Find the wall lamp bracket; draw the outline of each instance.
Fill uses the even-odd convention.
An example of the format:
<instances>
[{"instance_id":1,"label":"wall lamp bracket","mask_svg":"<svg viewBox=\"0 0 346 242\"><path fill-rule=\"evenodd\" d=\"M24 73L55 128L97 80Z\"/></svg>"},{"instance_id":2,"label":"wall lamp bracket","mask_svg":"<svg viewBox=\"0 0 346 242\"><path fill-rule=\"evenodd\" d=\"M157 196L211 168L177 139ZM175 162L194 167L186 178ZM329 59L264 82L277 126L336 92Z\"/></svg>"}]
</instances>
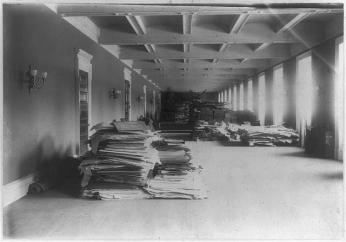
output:
<instances>
[{"instance_id":1,"label":"wall lamp bracket","mask_svg":"<svg viewBox=\"0 0 346 242\"><path fill-rule=\"evenodd\" d=\"M139 103L144 100L144 96L141 96L141 95L137 97L137 102Z\"/></svg>"},{"instance_id":2,"label":"wall lamp bracket","mask_svg":"<svg viewBox=\"0 0 346 242\"><path fill-rule=\"evenodd\" d=\"M28 80L28 85L29 93L30 93L32 89L41 89L44 85L46 81L48 73L46 72L42 72L41 74L37 74L40 72L36 69L33 69L31 65L30 64L29 69L26 73L29 79Z\"/></svg>"},{"instance_id":3,"label":"wall lamp bracket","mask_svg":"<svg viewBox=\"0 0 346 242\"><path fill-rule=\"evenodd\" d=\"M117 99L119 98L121 94L121 90L118 90L114 88L111 88L109 91L109 98L112 99Z\"/></svg>"}]
</instances>

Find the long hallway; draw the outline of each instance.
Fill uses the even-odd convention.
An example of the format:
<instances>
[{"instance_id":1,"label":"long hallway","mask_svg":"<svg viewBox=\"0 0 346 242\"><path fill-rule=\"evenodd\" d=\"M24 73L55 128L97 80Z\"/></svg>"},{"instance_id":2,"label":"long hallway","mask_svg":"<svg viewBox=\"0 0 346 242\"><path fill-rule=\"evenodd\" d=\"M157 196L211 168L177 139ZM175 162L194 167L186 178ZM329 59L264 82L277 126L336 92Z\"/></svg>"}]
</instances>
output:
<instances>
[{"instance_id":1,"label":"long hallway","mask_svg":"<svg viewBox=\"0 0 346 242\"><path fill-rule=\"evenodd\" d=\"M208 188L208 200L133 200L93 201L77 199L57 191L51 191L38 195L27 196L4 209L4 233L7 238L38 239L165 239L337 239L343 236L343 164L334 160L307 158L301 149L293 147L227 147L214 142L188 142L196 159L199 159L203 169L204 182Z\"/></svg>"}]
</instances>

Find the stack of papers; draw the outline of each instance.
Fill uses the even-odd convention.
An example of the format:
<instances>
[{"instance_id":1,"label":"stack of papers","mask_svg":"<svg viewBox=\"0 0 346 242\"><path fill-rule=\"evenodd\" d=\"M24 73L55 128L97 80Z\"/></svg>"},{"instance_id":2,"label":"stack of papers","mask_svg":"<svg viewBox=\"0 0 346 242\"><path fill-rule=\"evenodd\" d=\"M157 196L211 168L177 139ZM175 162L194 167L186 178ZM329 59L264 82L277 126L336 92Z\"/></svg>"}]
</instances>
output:
<instances>
[{"instance_id":1,"label":"stack of papers","mask_svg":"<svg viewBox=\"0 0 346 242\"><path fill-rule=\"evenodd\" d=\"M201 167L199 166L193 161L190 149L183 144L173 143L168 143L167 141L166 145L161 145L158 147L160 160L161 164L157 166L154 177L150 179L144 189L155 198L169 198L192 199L203 199L207 197L205 188L201 179Z\"/></svg>"},{"instance_id":2,"label":"stack of papers","mask_svg":"<svg viewBox=\"0 0 346 242\"><path fill-rule=\"evenodd\" d=\"M273 146L274 145L288 145L297 144L299 140L299 134L295 130L287 128L283 126L252 126L242 125L239 129L240 134L241 132L241 137L244 142L249 144L250 146L257 145Z\"/></svg>"},{"instance_id":3,"label":"stack of papers","mask_svg":"<svg viewBox=\"0 0 346 242\"><path fill-rule=\"evenodd\" d=\"M150 145L156 138L154 134L150 131L145 130L141 131L117 131L109 129L98 129L96 133L91 137L92 152L84 158L80 165L80 169L83 173L83 177L81 185L84 186L83 197L96 197L100 199L123 198L128 198L132 197L137 198L142 196L139 191L141 187L146 185L148 178L156 163L160 163L158 151ZM130 188L136 188L135 190Z\"/></svg>"},{"instance_id":4,"label":"stack of papers","mask_svg":"<svg viewBox=\"0 0 346 242\"><path fill-rule=\"evenodd\" d=\"M93 183L88 186L88 189L84 189L82 196L86 198L97 199L107 200L114 199L146 199L151 197L140 188L136 186L108 183Z\"/></svg>"},{"instance_id":5,"label":"stack of papers","mask_svg":"<svg viewBox=\"0 0 346 242\"><path fill-rule=\"evenodd\" d=\"M157 175L154 179L150 179L147 187L145 187L146 191L153 195L154 198L182 199L203 199L207 198L207 194L206 189L203 183L200 175L200 171L196 170L183 175L170 175L164 174Z\"/></svg>"}]
</instances>

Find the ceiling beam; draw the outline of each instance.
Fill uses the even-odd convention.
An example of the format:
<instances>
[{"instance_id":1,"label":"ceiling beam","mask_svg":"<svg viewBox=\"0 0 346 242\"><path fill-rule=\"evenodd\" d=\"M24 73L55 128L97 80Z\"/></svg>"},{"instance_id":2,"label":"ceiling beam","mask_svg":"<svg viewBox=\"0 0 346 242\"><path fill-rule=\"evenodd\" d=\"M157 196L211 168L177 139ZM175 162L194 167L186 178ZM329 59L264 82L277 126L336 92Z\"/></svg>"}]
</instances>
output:
<instances>
[{"instance_id":1,"label":"ceiling beam","mask_svg":"<svg viewBox=\"0 0 346 242\"><path fill-rule=\"evenodd\" d=\"M183 44L183 51L186 52L190 52L191 50L192 44L190 43L187 43Z\"/></svg>"},{"instance_id":2,"label":"ceiling beam","mask_svg":"<svg viewBox=\"0 0 346 242\"><path fill-rule=\"evenodd\" d=\"M152 63L135 60L134 60L133 64L133 68L136 69L152 69L165 68L163 69L177 68L182 69L190 67L190 68L207 69L222 69L235 68L239 69L256 68L263 68L267 67L270 63L269 60L250 60L244 63L233 63L219 62L218 64L214 64L210 62L198 63L191 62L190 64L180 63L160 63L162 64L156 63Z\"/></svg>"},{"instance_id":3,"label":"ceiling beam","mask_svg":"<svg viewBox=\"0 0 346 242\"><path fill-rule=\"evenodd\" d=\"M140 16L126 16L127 21L128 21L133 29L137 35L143 35L147 34L146 28ZM154 45L152 44L144 44L144 46L148 52L149 53L154 55L156 51L156 49ZM161 63L161 60L156 58L154 59L155 63Z\"/></svg>"},{"instance_id":4,"label":"ceiling beam","mask_svg":"<svg viewBox=\"0 0 346 242\"><path fill-rule=\"evenodd\" d=\"M239 33L246 23L249 17L249 14L240 14L237 19L230 32L231 33Z\"/></svg>"},{"instance_id":5,"label":"ceiling beam","mask_svg":"<svg viewBox=\"0 0 346 242\"><path fill-rule=\"evenodd\" d=\"M277 34L272 31L263 31L259 28L255 30L255 26L260 26L256 23L254 27L251 31L243 32L236 34L219 33L215 34L209 33L204 33L189 35L184 35L177 33L166 32L158 34L152 34L136 35L108 29L101 29L100 37L99 40L101 44L128 45L134 45L151 43L152 44L184 44L188 43L205 44L221 44L225 43L234 44L254 44L270 42L275 43L296 43L300 41L294 36L287 32Z\"/></svg>"},{"instance_id":6,"label":"ceiling beam","mask_svg":"<svg viewBox=\"0 0 346 242\"><path fill-rule=\"evenodd\" d=\"M266 48L272 44L270 43L264 43L259 46L254 50L255 52Z\"/></svg>"},{"instance_id":7,"label":"ceiling beam","mask_svg":"<svg viewBox=\"0 0 346 242\"><path fill-rule=\"evenodd\" d=\"M189 71L197 73L208 74L246 74L250 72L256 71L256 68L252 68L234 69L230 68L226 69L227 68L221 69L205 69L193 67L194 68L190 68ZM164 70L145 69L141 69L140 72L144 74L153 74L166 73L171 74L184 73L184 71L178 68L168 68Z\"/></svg>"},{"instance_id":8,"label":"ceiling beam","mask_svg":"<svg viewBox=\"0 0 346 242\"><path fill-rule=\"evenodd\" d=\"M210 50L205 50L201 51L195 50L190 52L170 51L166 51L162 50L154 53L148 53L143 51L131 50L121 50L119 56L120 59L136 59L141 60L161 58L162 59L187 59L185 58L194 59L246 59L244 58L253 59L281 58L290 58L290 49L280 46L273 46L270 48L268 48L254 52L252 51L235 50L224 52L217 52Z\"/></svg>"},{"instance_id":9,"label":"ceiling beam","mask_svg":"<svg viewBox=\"0 0 346 242\"><path fill-rule=\"evenodd\" d=\"M251 73L256 72L256 68L232 69L226 70L220 69L216 69L208 70L193 68L189 68L189 72L191 73L195 73L213 75L227 75L232 74L241 75L245 75ZM176 69L171 68L163 71L154 70L146 69L142 69L141 68L140 73L145 74L152 75L150 74L157 75L161 74L168 75L174 75L184 73L186 73L186 71L182 70L176 68Z\"/></svg>"},{"instance_id":10,"label":"ceiling beam","mask_svg":"<svg viewBox=\"0 0 346 242\"><path fill-rule=\"evenodd\" d=\"M207 6L195 5L196 6L180 5L147 5L105 4L59 4L57 8L57 13L63 16L122 16L135 15L139 16L170 15L180 15L183 13L194 13L200 15L220 15L243 14L273 14L277 15L282 14L298 14L307 12L320 13L328 13L343 12L342 4L327 4L321 8L321 4L317 7L298 8L290 7L271 8L266 5L262 7L230 6L211 6L211 3Z\"/></svg>"},{"instance_id":11,"label":"ceiling beam","mask_svg":"<svg viewBox=\"0 0 346 242\"><path fill-rule=\"evenodd\" d=\"M195 82L195 81L199 82L208 81L206 82L217 81L222 82L226 81L243 80L247 78L247 76L245 75L240 75L236 76L224 78L222 78L216 77L214 78L206 76L207 77L197 76L185 76L168 78L161 79L165 82L175 81L188 82Z\"/></svg>"},{"instance_id":12,"label":"ceiling beam","mask_svg":"<svg viewBox=\"0 0 346 242\"><path fill-rule=\"evenodd\" d=\"M301 13L297 15L291 20L283 26L277 31L278 34L283 32L286 31L290 30L295 26L308 17L312 15L312 13Z\"/></svg>"},{"instance_id":13,"label":"ceiling beam","mask_svg":"<svg viewBox=\"0 0 346 242\"><path fill-rule=\"evenodd\" d=\"M228 45L227 43L224 43L220 46L219 51L220 52L222 52L227 49ZM213 59L212 63L216 63L220 60L217 59Z\"/></svg>"},{"instance_id":14,"label":"ceiling beam","mask_svg":"<svg viewBox=\"0 0 346 242\"><path fill-rule=\"evenodd\" d=\"M156 79L158 78L161 79L173 79L187 77L203 78L218 79L226 79L242 77L248 75L246 74L226 74L222 75L212 74L202 73L204 74L196 73L184 72L186 73L178 73L175 75L156 74L142 74Z\"/></svg>"},{"instance_id":15,"label":"ceiling beam","mask_svg":"<svg viewBox=\"0 0 346 242\"><path fill-rule=\"evenodd\" d=\"M143 22L140 16L126 16L126 18L129 23L137 35L143 35L147 34L147 32Z\"/></svg>"},{"instance_id":16,"label":"ceiling beam","mask_svg":"<svg viewBox=\"0 0 346 242\"><path fill-rule=\"evenodd\" d=\"M149 53L155 53L156 51L155 46L152 44L146 44L144 45L146 49Z\"/></svg>"},{"instance_id":17,"label":"ceiling beam","mask_svg":"<svg viewBox=\"0 0 346 242\"><path fill-rule=\"evenodd\" d=\"M312 13L301 13L297 15L292 19L280 28L276 33L279 34L290 30L295 26L308 17L312 15ZM271 45L271 43L263 43L258 47L254 50L256 51L264 49Z\"/></svg>"},{"instance_id":18,"label":"ceiling beam","mask_svg":"<svg viewBox=\"0 0 346 242\"><path fill-rule=\"evenodd\" d=\"M184 35L188 34L192 34L192 21L193 15L191 14L184 14L183 16L182 14L183 22L182 20L183 24L183 33Z\"/></svg>"}]
</instances>

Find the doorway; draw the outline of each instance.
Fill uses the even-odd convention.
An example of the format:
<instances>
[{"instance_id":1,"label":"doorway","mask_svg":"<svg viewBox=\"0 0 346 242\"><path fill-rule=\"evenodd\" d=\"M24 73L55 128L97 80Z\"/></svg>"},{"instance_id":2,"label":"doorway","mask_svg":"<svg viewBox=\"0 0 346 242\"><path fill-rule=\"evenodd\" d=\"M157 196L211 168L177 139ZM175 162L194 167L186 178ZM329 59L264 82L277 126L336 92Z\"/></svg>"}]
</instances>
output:
<instances>
[{"instance_id":1,"label":"doorway","mask_svg":"<svg viewBox=\"0 0 346 242\"><path fill-rule=\"evenodd\" d=\"M124 99L125 103L125 121L130 121L131 104L131 84L129 80L125 80L125 101Z\"/></svg>"},{"instance_id":2,"label":"doorway","mask_svg":"<svg viewBox=\"0 0 346 242\"><path fill-rule=\"evenodd\" d=\"M77 156L81 156L85 154L89 150L88 141L89 137L93 133L89 132L90 126L92 124L91 107L92 67L91 61L93 57L89 54L83 50L79 49L77 55L77 66L76 103L76 131L75 136L76 144L76 149L75 153Z\"/></svg>"}]
</instances>

